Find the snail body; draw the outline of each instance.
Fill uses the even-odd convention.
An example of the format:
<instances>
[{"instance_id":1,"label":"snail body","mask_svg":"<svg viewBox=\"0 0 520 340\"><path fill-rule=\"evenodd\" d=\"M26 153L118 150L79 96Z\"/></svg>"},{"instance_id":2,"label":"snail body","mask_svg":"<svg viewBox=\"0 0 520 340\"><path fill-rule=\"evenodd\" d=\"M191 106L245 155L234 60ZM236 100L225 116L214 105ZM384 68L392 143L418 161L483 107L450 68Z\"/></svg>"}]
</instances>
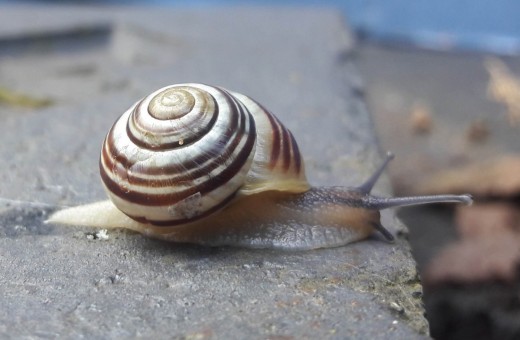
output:
<instances>
[{"instance_id":1,"label":"snail body","mask_svg":"<svg viewBox=\"0 0 520 340\"><path fill-rule=\"evenodd\" d=\"M394 237L380 223L380 209L398 206L442 202L472 202L469 195L445 195L398 198L381 198L370 195L370 191L392 157L388 156L383 165L359 188L331 187L313 187L306 181L303 160L294 136L273 114L247 96L220 88L201 84L178 84L159 89L136 103L118 119L105 138L100 157L100 171L102 181L110 200L62 210L52 215L48 222L108 228L129 228L150 236L173 241L195 243L214 246L225 245L261 248L306 249L338 246L366 238L377 230L390 240Z\"/></svg>"}]
</instances>

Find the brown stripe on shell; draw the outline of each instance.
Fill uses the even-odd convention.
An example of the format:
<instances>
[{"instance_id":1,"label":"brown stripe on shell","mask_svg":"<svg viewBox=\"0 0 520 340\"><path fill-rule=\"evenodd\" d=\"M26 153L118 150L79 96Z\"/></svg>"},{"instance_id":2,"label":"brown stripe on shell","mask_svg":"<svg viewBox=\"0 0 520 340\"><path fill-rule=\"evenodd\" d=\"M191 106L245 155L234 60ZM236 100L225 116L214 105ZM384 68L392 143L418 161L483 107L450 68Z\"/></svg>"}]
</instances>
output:
<instances>
[{"instance_id":1,"label":"brown stripe on shell","mask_svg":"<svg viewBox=\"0 0 520 340\"><path fill-rule=\"evenodd\" d=\"M272 140L271 155L269 164L269 168L272 169L275 167L279 157L281 140L280 135L279 124L275 116L271 114L268 110L258 103L257 103L267 117L271 125L272 135Z\"/></svg>"},{"instance_id":2,"label":"brown stripe on shell","mask_svg":"<svg viewBox=\"0 0 520 340\"><path fill-rule=\"evenodd\" d=\"M105 173L106 171L113 172L114 169L127 169L131 166L130 162L127 157L121 154L115 149L114 144L114 125L109 131L109 132L105 138L102 148L101 153L99 165L101 174L101 176L106 175ZM113 159L118 161L114 163ZM104 162L105 166L102 166Z\"/></svg>"},{"instance_id":3,"label":"brown stripe on shell","mask_svg":"<svg viewBox=\"0 0 520 340\"><path fill-rule=\"evenodd\" d=\"M103 181L111 193L129 202L146 206L163 206L172 205L194 194L199 193L203 195L214 190L227 182L237 174L247 160L252 149L255 143L256 136L254 119L250 116L249 121L249 133L243 148L232 162L219 174L208 179L194 187L181 191L175 194L164 194L156 195L144 193L140 193L135 191L122 188L117 184L111 180L105 172L101 170L101 176ZM245 115L241 115L241 125L245 125ZM152 182L150 186L154 187L155 183Z\"/></svg>"},{"instance_id":4,"label":"brown stripe on shell","mask_svg":"<svg viewBox=\"0 0 520 340\"><path fill-rule=\"evenodd\" d=\"M275 168L280 158L282 158L282 170L286 172L289 170L292 162L292 156L294 159L296 170L299 174L301 167L301 156L296 142L292 134L279 120L279 119L259 103L255 102L262 110L270 122L272 133L272 140L271 155L269 165L270 170Z\"/></svg>"},{"instance_id":5,"label":"brown stripe on shell","mask_svg":"<svg viewBox=\"0 0 520 340\"><path fill-rule=\"evenodd\" d=\"M299 174L301 170L301 156L298 145L292 133L289 130L290 141L291 139L292 151L292 157L294 160L296 172L297 173Z\"/></svg>"},{"instance_id":6,"label":"brown stripe on shell","mask_svg":"<svg viewBox=\"0 0 520 340\"><path fill-rule=\"evenodd\" d=\"M101 156L105 164L106 169L110 170L117 166L121 166L126 169L130 168L134 163L129 160L124 154L118 152L115 147L114 126L109 132L103 144L102 152Z\"/></svg>"},{"instance_id":7,"label":"brown stripe on shell","mask_svg":"<svg viewBox=\"0 0 520 340\"><path fill-rule=\"evenodd\" d=\"M237 190L230 195L224 199L220 203L204 212L198 215L191 218L180 219L171 221L157 220L151 220L144 217L134 216L124 213L129 217L139 222L143 223L147 223L155 226L162 227L170 227L178 225L186 224L206 217L224 208L236 196Z\"/></svg>"},{"instance_id":8,"label":"brown stripe on shell","mask_svg":"<svg viewBox=\"0 0 520 340\"><path fill-rule=\"evenodd\" d=\"M291 141L289 137L289 133L287 129L281 125L282 127L282 133L283 143L282 145L283 149L282 153L283 161L283 170L286 171L289 169L291 162L291 147L290 143Z\"/></svg>"}]
</instances>

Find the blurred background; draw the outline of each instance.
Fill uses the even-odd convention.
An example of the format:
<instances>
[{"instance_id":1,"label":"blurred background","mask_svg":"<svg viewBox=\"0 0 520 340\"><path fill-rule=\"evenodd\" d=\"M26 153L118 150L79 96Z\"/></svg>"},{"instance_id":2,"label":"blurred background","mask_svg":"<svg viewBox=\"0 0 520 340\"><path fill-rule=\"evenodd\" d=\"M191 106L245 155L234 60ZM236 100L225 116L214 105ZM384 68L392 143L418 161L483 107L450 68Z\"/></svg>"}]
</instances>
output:
<instances>
[{"instance_id":1,"label":"blurred background","mask_svg":"<svg viewBox=\"0 0 520 340\"><path fill-rule=\"evenodd\" d=\"M520 258L520 62L520 2L512 0L407 1L403 0L287 1L167 1L163 0L141 1L0 1L0 4L35 4L108 6L123 5L127 6L216 7L232 6L334 8L345 17L345 23L353 30L356 43L354 54L362 79L361 88L373 119L382 150L393 150L397 156L389 171L395 193L399 195L450 193L472 193L477 201L472 207L456 208L443 207L403 209L400 215L410 228L409 237L425 288L425 301L432 334L435 338L520 338L520 299L518 295L518 265ZM19 48L15 41L0 41L3 52ZM7 92L0 99L9 101L18 100Z\"/></svg>"},{"instance_id":2,"label":"blurred background","mask_svg":"<svg viewBox=\"0 0 520 340\"><path fill-rule=\"evenodd\" d=\"M85 0L69 1L65 0L45 1L18 1L0 0L0 3L9 4L21 3L44 4L136 5L159 6L201 7L244 6L298 6L335 8L341 11L348 20L349 24L361 37L385 44L401 44L441 50L450 50L454 48L462 50L476 50L507 55L515 55L520 49L520 23L516 20L520 11L520 3L513 0L498 0L494 1L478 0L462 0L456 1L444 0L434 1L420 0L416 1L396 0L389 1L381 0L187 0Z\"/></svg>"}]
</instances>

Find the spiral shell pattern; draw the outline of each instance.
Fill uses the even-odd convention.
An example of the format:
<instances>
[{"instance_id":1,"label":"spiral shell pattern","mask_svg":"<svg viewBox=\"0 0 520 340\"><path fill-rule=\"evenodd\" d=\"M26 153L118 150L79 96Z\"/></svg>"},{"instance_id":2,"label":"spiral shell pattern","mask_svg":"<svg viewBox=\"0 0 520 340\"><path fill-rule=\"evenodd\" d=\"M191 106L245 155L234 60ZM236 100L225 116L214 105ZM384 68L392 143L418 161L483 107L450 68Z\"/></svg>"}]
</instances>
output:
<instances>
[{"instance_id":1,"label":"spiral shell pattern","mask_svg":"<svg viewBox=\"0 0 520 340\"><path fill-rule=\"evenodd\" d=\"M279 173L282 179L293 177L292 173L306 185L299 151L292 135L270 114L249 98L239 94L232 94L225 89L199 84L178 84L159 89L138 102L119 118L109 132L102 147L100 162L100 172L105 189L116 206L133 219L150 224L168 226L182 224L207 216L222 208L235 197L240 190L252 185L257 191ZM275 134L279 136L286 134L289 142L273 141L273 125L277 130ZM262 137L258 137L255 116L260 120ZM271 148L266 152L256 153L260 140L263 148ZM260 170L251 171L252 164Z\"/></svg>"}]
</instances>

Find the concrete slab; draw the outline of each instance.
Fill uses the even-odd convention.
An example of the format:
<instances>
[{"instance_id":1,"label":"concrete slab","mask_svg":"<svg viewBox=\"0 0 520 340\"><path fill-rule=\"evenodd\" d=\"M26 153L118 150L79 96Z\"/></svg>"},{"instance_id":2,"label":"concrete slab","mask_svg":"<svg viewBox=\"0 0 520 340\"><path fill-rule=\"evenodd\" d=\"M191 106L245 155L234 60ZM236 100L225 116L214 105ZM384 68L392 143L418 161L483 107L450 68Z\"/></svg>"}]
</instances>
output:
<instances>
[{"instance_id":1,"label":"concrete slab","mask_svg":"<svg viewBox=\"0 0 520 340\"><path fill-rule=\"evenodd\" d=\"M5 7L0 11L0 60L1 86L40 98L52 98L54 105L36 110L0 105L1 135L0 210L0 336L10 338L25 336L48 338L104 337L267 338L422 338L427 332L421 301L421 288L406 240L401 237L392 245L378 238L335 249L304 252L289 252L201 247L160 242L127 232L109 232L107 241L95 236L96 230L43 225L44 218L55 209L105 198L97 173L98 151L108 127L128 106L152 90L168 84L190 81L219 85L248 94L270 108L292 130L304 154L309 181L316 185L356 185L369 175L380 161L370 119L360 94L360 78L351 60L352 40L340 15L334 12L293 9L259 9L185 10L180 9ZM391 212L383 214L383 223L395 233L404 228ZM388 195L388 181L382 181L375 191Z\"/></svg>"}]
</instances>

